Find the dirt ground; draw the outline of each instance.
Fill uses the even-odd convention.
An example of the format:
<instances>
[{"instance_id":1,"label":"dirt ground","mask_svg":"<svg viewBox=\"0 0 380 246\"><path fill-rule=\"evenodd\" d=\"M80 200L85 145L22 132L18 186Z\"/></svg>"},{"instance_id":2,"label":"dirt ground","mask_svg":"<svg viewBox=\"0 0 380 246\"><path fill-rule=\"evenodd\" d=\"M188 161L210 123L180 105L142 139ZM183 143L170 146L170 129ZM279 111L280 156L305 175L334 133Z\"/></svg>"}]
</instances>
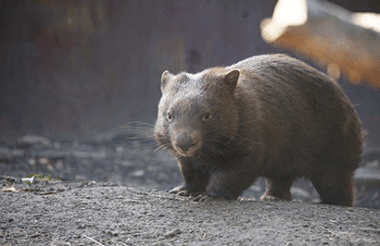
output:
<instances>
[{"instance_id":1,"label":"dirt ground","mask_svg":"<svg viewBox=\"0 0 380 246\"><path fill-rule=\"evenodd\" d=\"M307 180L297 180L292 190L293 202L262 202L257 200L265 190L265 180L260 178L238 201L198 203L182 197L178 197L165 191L182 183L182 177L175 162L170 155L163 153L154 153L149 142L137 140L127 141L125 135L113 132L83 142L63 141L56 141L34 136L27 136L17 139L0 139L0 239L0 245L380 245L380 210L372 208L380 208L378 173L380 156L378 151L366 150L361 168L373 175L356 176L356 207L350 208L317 204L318 194ZM41 173L45 178L48 173L52 178L59 179L49 181L36 178L29 185L20 179L31 173Z\"/></svg>"},{"instance_id":2,"label":"dirt ground","mask_svg":"<svg viewBox=\"0 0 380 246\"><path fill-rule=\"evenodd\" d=\"M43 181L36 184L30 191L10 192L1 192L1 224L0 245L380 245L380 210L331 206L301 202L263 202L244 199L237 201L220 201L203 203L193 202L186 198L178 197L163 191L123 187L108 183ZM2 182L12 182L22 186L21 181L3 178Z\"/></svg>"}]
</instances>

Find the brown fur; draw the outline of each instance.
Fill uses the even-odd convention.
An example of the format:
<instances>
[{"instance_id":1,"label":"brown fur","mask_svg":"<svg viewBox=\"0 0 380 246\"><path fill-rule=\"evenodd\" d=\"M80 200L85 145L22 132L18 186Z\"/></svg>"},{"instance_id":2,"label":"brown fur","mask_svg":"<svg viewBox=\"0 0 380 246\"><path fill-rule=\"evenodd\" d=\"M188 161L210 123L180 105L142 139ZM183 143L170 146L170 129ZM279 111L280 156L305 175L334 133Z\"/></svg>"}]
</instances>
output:
<instances>
[{"instance_id":1,"label":"brown fur","mask_svg":"<svg viewBox=\"0 0 380 246\"><path fill-rule=\"evenodd\" d=\"M249 58L231 66L208 69L195 75L184 73L174 75L166 71L162 74L161 84L162 96L155 128L155 137L160 145L170 150L177 159L184 178L184 184L171 191L180 195L200 195L200 199L209 198L235 199L260 176L267 177L267 189L261 200L291 199L290 188L294 180L299 177L305 177L311 180L319 194L323 203L352 206L354 201L352 177L354 171L359 165L362 148L362 138L359 120L355 111L338 84L326 75L302 62L284 55L264 55Z\"/></svg>"}]
</instances>

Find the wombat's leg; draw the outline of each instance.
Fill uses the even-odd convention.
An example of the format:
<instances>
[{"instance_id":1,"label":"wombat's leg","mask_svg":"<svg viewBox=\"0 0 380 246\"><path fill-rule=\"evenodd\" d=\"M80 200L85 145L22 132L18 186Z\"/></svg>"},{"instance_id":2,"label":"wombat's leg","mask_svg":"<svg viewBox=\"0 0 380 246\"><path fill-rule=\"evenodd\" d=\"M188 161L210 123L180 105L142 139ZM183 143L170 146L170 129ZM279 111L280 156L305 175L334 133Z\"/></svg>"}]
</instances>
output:
<instances>
[{"instance_id":1,"label":"wombat's leg","mask_svg":"<svg viewBox=\"0 0 380 246\"><path fill-rule=\"evenodd\" d=\"M280 178L267 178L266 183L267 184L266 191L262 197L259 199L263 201L284 200L291 200L291 197L290 188L295 178L291 177L282 177Z\"/></svg>"},{"instance_id":2,"label":"wombat's leg","mask_svg":"<svg viewBox=\"0 0 380 246\"><path fill-rule=\"evenodd\" d=\"M311 181L318 192L321 199L321 203L336 205L349 206L353 206L354 198L353 186L353 182L351 176L330 173L326 175L312 178L311 177Z\"/></svg>"},{"instance_id":3,"label":"wombat's leg","mask_svg":"<svg viewBox=\"0 0 380 246\"><path fill-rule=\"evenodd\" d=\"M205 193L200 195L209 200L236 200L241 193L251 185L257 177L252 172L248 171L226 170L219 170L211 175L210 180ZM195 200L204 201L203 197L198 196Z\"/></svg>"},{"instance_id":4,"label":"wombat's leg","mask_svg":"<svg viewBox=\"0 0 380 246\"><path fill-rule=\"evenodd\" d=\"M204 192L209 179L208 175L200 171L201 170L194 169L190 163L183 162L179 162L179 164L184 180L184 184L181 186L176 187L169 191L171 193L175 193L182 196L196 196Z\"/></svg>"}]
</instances>

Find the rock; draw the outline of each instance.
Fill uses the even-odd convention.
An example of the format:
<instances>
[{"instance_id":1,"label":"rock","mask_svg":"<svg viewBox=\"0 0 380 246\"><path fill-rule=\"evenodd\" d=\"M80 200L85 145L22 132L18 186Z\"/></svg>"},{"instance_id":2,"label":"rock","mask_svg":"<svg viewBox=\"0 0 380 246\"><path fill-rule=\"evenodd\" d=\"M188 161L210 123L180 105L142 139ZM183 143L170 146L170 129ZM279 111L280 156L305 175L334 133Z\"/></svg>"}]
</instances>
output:
<instances>
[{"instance_id":1,"label":"rock","mask_svg":"<svg viewBox=\"0 0 380 246\"><path fill-rule=\"evenodd\" d=\"M369 162L365 165L366 167L379 170L380 168L380 160L375 160L370 162Z\"/></svg>"},{"instance_id":2,"label":"rock","mask_svg":"<svg viewBox=\"0 0 380 246\"><path fill-rule=\"evenodd\" d=\"M21 137L18 139L18 143L25 146L36 145L40 146L41 147L51 147L52 145L51 141L48 139L44 137L40 136L28 135L24 135L26 136Z\"/></svg>"},{"instance_id":3,"label":"rock","mask_svg":"<svg viewBox=\"0 0 380 246\"><path fill-rule=\"evenodd\" d=\"M303 189L298 187L292 187L290 191L293 199L295 199L303 201L307 201L312 200L310 193Z\"/></svg>"},{"instance_id":4,"label":"rock","mask_svg":"<svg viewBox=\"0 0 380 246\"><path fill-rule=\"evenodd\" d=\"M138 178L143 178L141 177L145 176L145 170L138 170L136 171L131 174L133 176L131 177Z\"/></svg>"},{"instance_id":5,"label":"rock","mask_svg":"<svg viewBox=\"0 0 380 246\"><path fill-rule=\"evenodd\" d=\"M13 159L17 157L21 157L25 155L25 151L23 150L0 147L0 162L9 162L13 160Z\"/></svg>"},{"instance_id":6,"label":"rock","mask_svg":"<svg viewBox=\"0 0 380 246\"><path fill-rule=\"evenodd\" d=\"M380 170L376 170L369 168L359 167L361 168L356 169L356 170L354 174L354 179L356 183L361 183L365 184L374 183L380 183Z\"/></svg>"},{"instance_id":7,"label":"rock","mask_svg":"<svg viewBox=\"0 0 380 246\"><path fill-rule=\"evenodd\" d=\"M172 230L164 234L165 239L166 238L175 236L177 234L181 233L181 230L177 228L177 229Z\"/></svg>"},{"instance_id":8,"label":"rock","mask_svg":"<svg viewBox=\"0 0 380 246\"><path fill-rule=\"evenodd\" d=\"M83 175L77 174L75 176L75 181L83 181L87 180L87 177Z\"/></svg>"}]
</instances>

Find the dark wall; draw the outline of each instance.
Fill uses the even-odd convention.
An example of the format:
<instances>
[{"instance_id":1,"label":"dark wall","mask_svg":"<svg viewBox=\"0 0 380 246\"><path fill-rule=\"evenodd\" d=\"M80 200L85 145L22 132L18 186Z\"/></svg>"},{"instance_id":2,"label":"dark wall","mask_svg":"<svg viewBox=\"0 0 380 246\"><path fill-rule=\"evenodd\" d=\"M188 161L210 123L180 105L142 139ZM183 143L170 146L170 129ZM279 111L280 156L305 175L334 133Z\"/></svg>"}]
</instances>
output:
<instances>
[{"instance_id":1,"label":"dark wall","mask_svg":"<svg viewBox=\"0 0 380 246\"><path fill-rule=\"evenodd\" d=\"M378 0L363 0L359 1L355 0L327 0L330 2L339 5L344 8L351 11L356 12L369 12L380 13L380 5Z\"/></svg>"},{"instance_id":2,"label":"dark wall","mask_svg":"<svg viewBox=\"0 0 380 246\"><path fill-rule=\"evenodd\" d=\"M160 95L159 82L162 71L168 69L172 72L186 71L195 72L211 66L231 64L249 56L265 53L283 52L268 46L261 38L259 26L261 20L272 15L276 0L263 1L257 0L233 1L229 0L167 1L162 0L152 1L90 0L92 1L58 0L24 1L3 1L1 11L1 44L0 71L2 75L0 97L0 135L40 134L56 138L76 137L88 135L118 127L128 122L137 120L153 123L156 117L157 105ZM380 121L379 92L364 85L354 85L345 83L344 87L355 103L360 103L359 112L366 120L365 124L372 125L374 116ZM364 91L373 97L368 105L366 96L359 95L358 90ZM373 132L377 130L380 137L379 127L375 125Z\"/></svg>"},{"instance_id":3,"label":"dark wall","mask_svg":"<svg viewBox=\"0 0 380 246\"><path fill-rule=\"evenodd\" d=\"M154 122L157 104L160 96L159 81L162 72L166 69L176 72L183 70L194 72L208 66L228 64L254 54L274 51L260 39L259 24L261 19L271 15L275 1L197 1L125 1L109 0L85 1L16 1L3 5L2 12L1 62L2 86L0 94L1 101L0 126L2 134L34 133L58 137L93 133L122 125L127 122L135 120Z\"/></svg>"}]
</instances>

